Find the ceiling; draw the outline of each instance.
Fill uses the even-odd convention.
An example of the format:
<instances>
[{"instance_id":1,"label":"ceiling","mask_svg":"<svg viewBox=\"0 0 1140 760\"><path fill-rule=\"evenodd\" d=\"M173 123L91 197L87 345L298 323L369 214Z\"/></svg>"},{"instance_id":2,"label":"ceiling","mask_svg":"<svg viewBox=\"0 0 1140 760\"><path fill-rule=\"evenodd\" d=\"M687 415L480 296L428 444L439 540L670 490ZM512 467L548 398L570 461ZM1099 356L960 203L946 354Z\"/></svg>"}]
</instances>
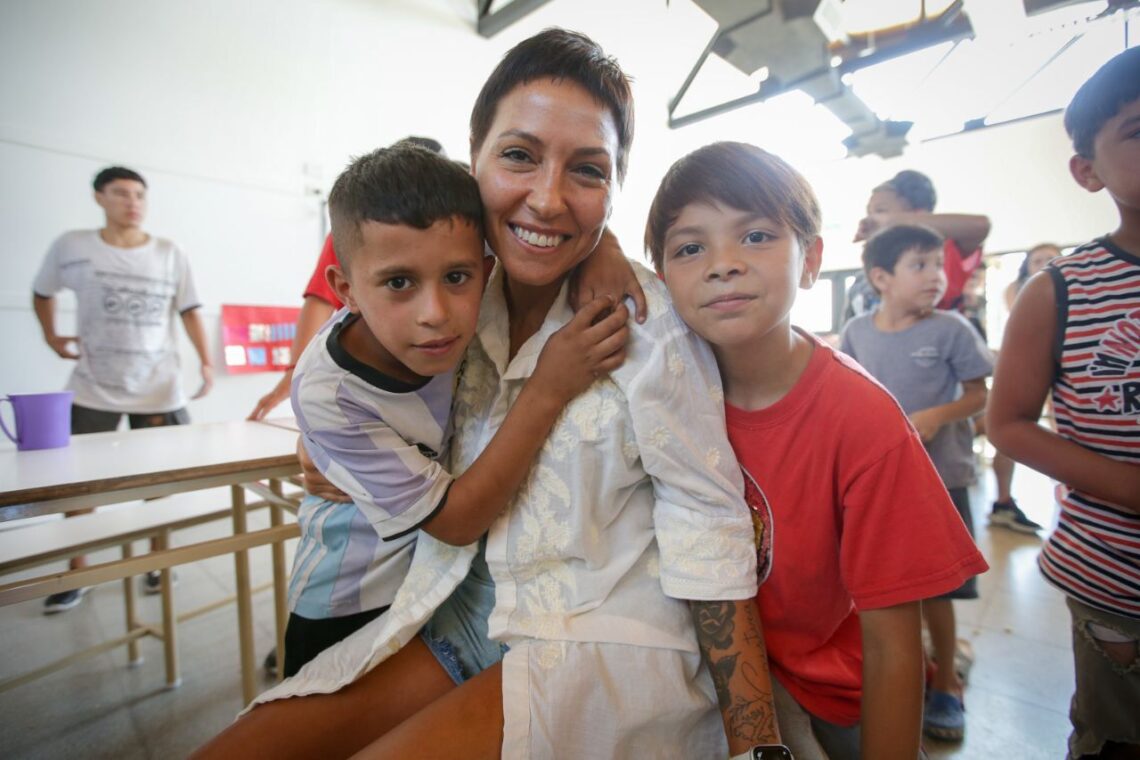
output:
<instances>
[{"instance_id":1,"label":"ceiling","mask_svg":"<svg viewBox=\"0 0 1140 760\"><path fill-rule=\"evenodd\" d=\"M673 5L690 2L717 22L717 29L669 104L669 125L675 129L796 90L804 93L844 125L849 133L843 141L849 155L899 155L908 144L1061 110L1084 80L1113 54L1140 42L1140 0L671 0ZM477 1L479 33L491 36L550 0Z\"/></svg>"}]
</instances>

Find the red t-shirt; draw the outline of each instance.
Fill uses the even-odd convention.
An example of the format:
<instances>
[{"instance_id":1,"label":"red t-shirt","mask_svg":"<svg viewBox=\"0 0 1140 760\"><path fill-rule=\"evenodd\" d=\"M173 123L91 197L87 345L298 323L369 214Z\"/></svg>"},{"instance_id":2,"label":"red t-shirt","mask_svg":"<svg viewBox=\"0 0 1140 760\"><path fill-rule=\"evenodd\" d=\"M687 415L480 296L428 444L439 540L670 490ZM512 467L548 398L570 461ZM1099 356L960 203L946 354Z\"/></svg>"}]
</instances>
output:
<instances>
[{"instance_id":1,"label":"red t-shirt","mask_svg":"<svg viewBox=\"0 0 1140 760\"><path fill-rule=\"evenodd\" d=\"M981 263L983 250L979 247L967 255L963 253L954 240L948 237L944 241L944 269L947 279L947 287L944 295L938 304L936 308L947 310L957 310L965 284Z\"/></svg>"},{"instance_id":2,"label":"red t-shirt","mask_svg":"<svg viewBox=\"0 0 1140 760\"><path fill-rule=\"evenodd\" d=\"M332 305L336 309L340 309L343 305L342 303L326 280L325 272L328 266L337 264L332 235L328 234L321 251L315 270L304 292L304 297L316 297Z\"/></svg>"},{"instance_id":3,"label":"red t-shirt","mask_svg":"<svg viewBox=\"0 0 1140 760\"><path fill-rule=\"evenodd\" d=\"M860 720L862 641L857 610L881 608L933 597L957 588L964 580L988 569L950 499L919 438L895 400L853 360L814 338L816 345L807 369L792 390L776 404L758 411L744 411L726 404L728 436L746 475L746 499L753 509L771 508L771 569L757 596L772 673L807 711L827 721L851 726Z\"/></svg>"}]
</instances>

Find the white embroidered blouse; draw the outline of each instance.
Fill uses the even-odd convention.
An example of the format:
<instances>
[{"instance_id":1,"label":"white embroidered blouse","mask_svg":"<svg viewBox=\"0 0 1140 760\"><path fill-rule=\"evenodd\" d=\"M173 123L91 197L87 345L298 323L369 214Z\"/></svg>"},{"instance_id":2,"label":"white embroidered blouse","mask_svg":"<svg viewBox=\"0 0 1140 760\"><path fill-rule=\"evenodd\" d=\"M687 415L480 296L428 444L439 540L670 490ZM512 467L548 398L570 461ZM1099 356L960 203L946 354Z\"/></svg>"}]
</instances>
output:
<instances>
[{"instance_id":1,"label":"white embroidered blouse","mask_svg":"<svg viewBox=\"0 0 1140 760\"><path fill-rule=\"evenodd\" d=\"M593 726L599 756L614 756L629 730L652 735L666 757L684 745L719 752L725 740L710 683L701 666L688 600L752 600L758 588L753 524L743 499L742 476L725 434L722 387L711 351L677 316L660 281L644 267L635 266L650 308L645 325L631 323L632 335L624 365L573 400L561 416L511 507L498 517L488 534L486 556L497 598L489 622L490 636L511 646L503 662L504 757L544 756L546 746L565 748L569 736L581 740L574 711L549 704L551 695L561 699L596 698L603 661L606 702L624 713L610 715L611 727ZM465 576L476 546L452 548L422 533L409 574L389 612L311 662L297 675L262 695L256 703L300 694L329 692L346 685L405 644ZM538 332L508 361L508 323L501 268L496 267L483 300L477 338L472 342L456 395L451 471L458 476L488 443L534 368L545 341L572 317L564 288ZM638 729L629 720L638 708L649 716ZM654 657L663 658L657 674Z\"/></svg>"},{"instance_id":2,"label":"white embroidered blouse","mask_svg":"<svg viewBox=\"0 0 1140 760\"><path fill-rule=\"evenodd\" d=\"M486 558L496 586L496 607L490 619L490 636L509 645L518 638L622 643L697 651L688 606L669 604L663 598L713 600L752 598L756 589L754 533L744 501L741 473L725 434L722 389L711 350L687 328L672 309L658 279L640 269L651 313L646 325L634 327L627 360L610 378L600 380L566 407L511 508L497 520L488 535ZM495 272L483 302L477 338L470 349L455 398L452 472L461 473L488 444L530 375L548 338L573 317L564 293L556 302L541 327L508 363L508 316L499 269Z\"/></svg>"}]
</instances>

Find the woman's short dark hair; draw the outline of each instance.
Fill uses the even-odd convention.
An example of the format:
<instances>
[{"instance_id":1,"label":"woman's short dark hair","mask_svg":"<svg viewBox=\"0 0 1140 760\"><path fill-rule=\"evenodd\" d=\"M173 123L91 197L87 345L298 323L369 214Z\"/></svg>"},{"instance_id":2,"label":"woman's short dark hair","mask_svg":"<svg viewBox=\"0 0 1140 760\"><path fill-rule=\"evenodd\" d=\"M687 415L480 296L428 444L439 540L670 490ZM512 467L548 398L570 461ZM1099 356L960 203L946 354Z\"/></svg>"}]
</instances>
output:
<instances>
[{"instance_id":1,"label":"woman's short dark hair","mask_svg":"<svg viewBox=\"0 0 1140 760\"><path fill-rule=\"evenodd\" d=\"M899 259L907 252L913 250L924 252L942 249L944 239L941 234L929 227L917 224L900 224L882 230L876 233L865 243L862 258L863 267L869 282L872 269L879 268L893 274Z\"/></svg>"},{"instance_id":2,"label":"woman's short dark hair","mask_svg":"<svg viewBox=\"0 0 1140 760\"><path fill-rule=\"evenodd\" d=\"M890 190L904 200L913 210L920 211L932 212L938 199L931 179L926 175L920 172L912 170L904 170L899 172L891 179L879 186L874 190Z\"/></svg>"},{"instance_id":3,"label":"woman's short dark hair","mask_svg":"<svg viewBox=\"0 0 1140 760\"><path fill-rule=\"evenodd\" d=\"M137 172L128 168L120 166L112 166L101 170L95 177L93 183L93 187L96 192L101 192L106 185L114 181L122 179L136 181L147 187L145 179Z\"/></svg>"},{"instance_id":4,"label":"woman's short dark hair","mask_svg":"<svg viewBox=\"0 0 1140 760\"><path fill-rule=\"evenodd\" d=\"M686 206L700 202L717 202L742 211L755 212L790 228L805 248L819 235L821 220L820 206L811 186L803 176L779 157L751 144L725 141L707 145L681 158L670 167L660 185L649 212L645 235L645 246L658 272L663 270L665 238L668 230Z\"/></svg>"},{"instance_id":5,"label":"woman's short dark hair","mask_svg":"<svg viewBox=\"0 0 1140 760\"><path fill-rule=\"evenodd\" d=\"M1095 138L1106 122L1114 117L1123 106L1140 98L1140 47L1132 47L1115 56L1098 69L1078 90L1064 113L1064 125L1077 154L1088 159L1093 158Z\"/></svg>"},{"instance_id":6,"label":"woman's short dark hair","mask_svg":"<svg viewBox=\"0 0 1140 760\"><path fill-rule=\"evenodd\" d=\"M353 160L335 182L329 197L329 211L336 254L341 267L347 271L349 258L362 241L361 223L368 221L405 225L426 230L439 220L457 218L472 225L483 235L483 212L478 186L474 178L457 163L424 148L406 143L376 150Z\"/></svg>"},{"instance_id":7,"label":"woman's short dark hair","mask_svg":"<svg viewBox=\"0 0 1140 760\"><path fill-rule=\"evenodd\" d=\"M539 79L568 80L581 86L610 111L618 133L617 175L619 182L624 179L634 128L634 111L629 80L614 58L607 56L595 42L583 34L558 28L549 28L519 43L507 53L486 81L474 104L470 121L471 150L477 153L489 133L499 102L517 87Z\"/></svg>"}]
</instances>

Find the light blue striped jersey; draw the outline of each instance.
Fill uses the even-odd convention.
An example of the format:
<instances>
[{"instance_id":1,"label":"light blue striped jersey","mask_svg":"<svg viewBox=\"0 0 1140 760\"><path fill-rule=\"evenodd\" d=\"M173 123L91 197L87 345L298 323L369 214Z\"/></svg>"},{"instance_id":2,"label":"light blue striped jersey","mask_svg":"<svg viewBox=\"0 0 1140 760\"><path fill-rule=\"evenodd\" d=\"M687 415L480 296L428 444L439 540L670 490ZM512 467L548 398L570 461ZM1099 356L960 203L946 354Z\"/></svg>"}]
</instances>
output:
<instances>
[{"instance_id":1,"label":"light blue striped jersey","mask_svg":"<svg viewBox=\"0 0 1140 760\"><path fill-rule=\"evenodd\" d=\"M409 565L418 527L442 507L453 477L440 465L450 434L450 416L455 378L453 372L437 376L418 387L396 380L356 360L340 345L340 332L359 317L342 308L322 327L296 365L292 387L292 404L306 450L323 476L354 499L349 503L336 503L308 495L298 512L301 534L290 582L289 603L291 611L310 619L339 617L390 605Z\"/></svg>"}]
</instances>

